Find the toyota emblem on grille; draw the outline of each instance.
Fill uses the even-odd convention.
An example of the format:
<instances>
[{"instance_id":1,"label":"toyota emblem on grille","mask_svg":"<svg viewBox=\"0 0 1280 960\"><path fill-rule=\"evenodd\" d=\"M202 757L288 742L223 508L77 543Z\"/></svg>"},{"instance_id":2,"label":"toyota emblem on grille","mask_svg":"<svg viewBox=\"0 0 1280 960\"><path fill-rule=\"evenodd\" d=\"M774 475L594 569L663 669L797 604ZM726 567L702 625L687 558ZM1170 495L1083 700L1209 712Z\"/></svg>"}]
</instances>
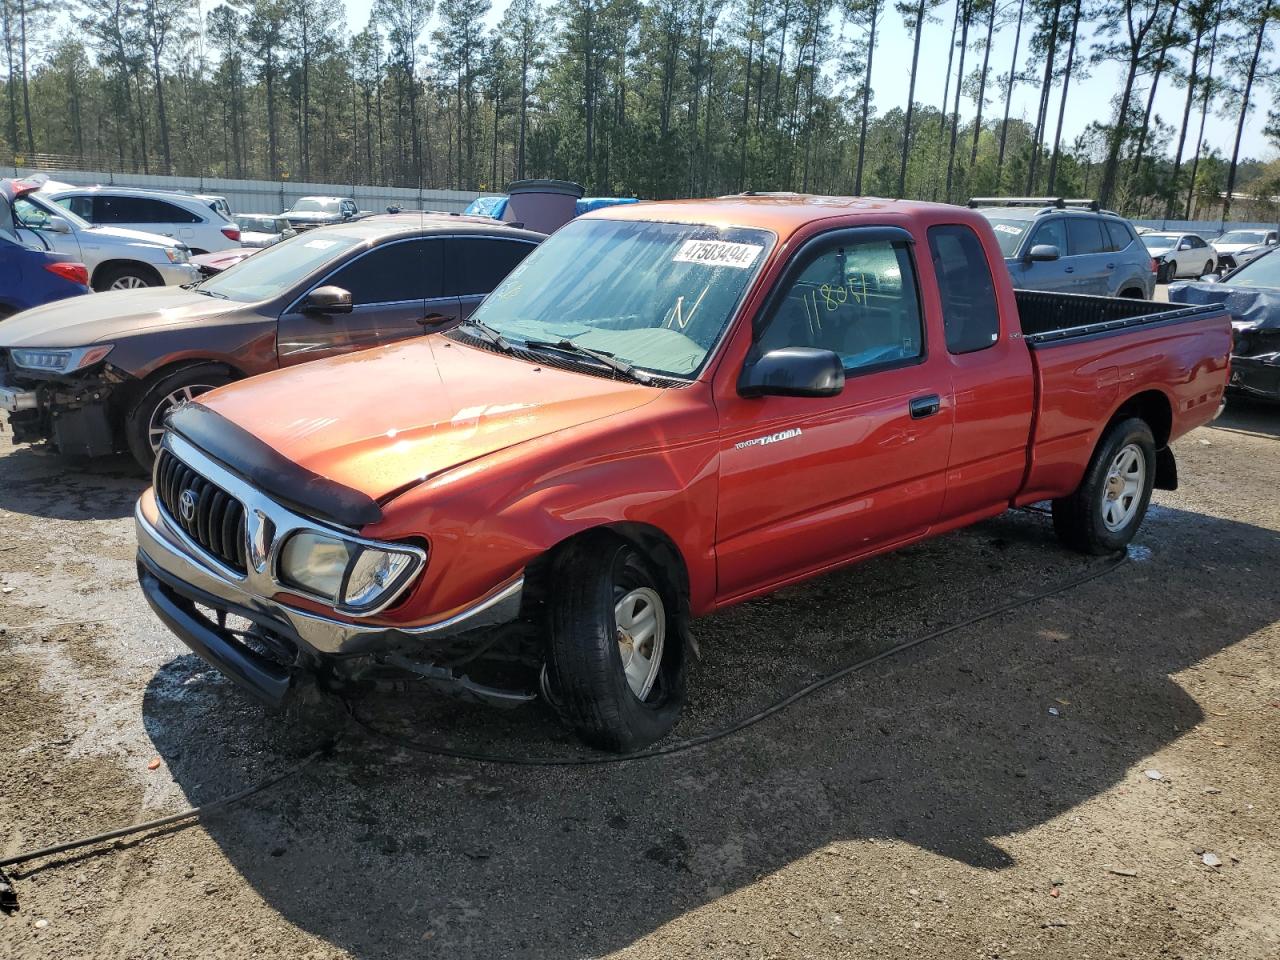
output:
<instances>
[{"instance_id":1,"label":"toyota emblem on grille","mask_svg":"<svg viewBox=\"0 0 1280 960\"><path fill-rule=\"evenodd\" d=\"M182 491L179 500L179 509L182 519L189 523L194 519L197 503L197 497L196 492L189 488Z\"/></svg>"}]
</instances>

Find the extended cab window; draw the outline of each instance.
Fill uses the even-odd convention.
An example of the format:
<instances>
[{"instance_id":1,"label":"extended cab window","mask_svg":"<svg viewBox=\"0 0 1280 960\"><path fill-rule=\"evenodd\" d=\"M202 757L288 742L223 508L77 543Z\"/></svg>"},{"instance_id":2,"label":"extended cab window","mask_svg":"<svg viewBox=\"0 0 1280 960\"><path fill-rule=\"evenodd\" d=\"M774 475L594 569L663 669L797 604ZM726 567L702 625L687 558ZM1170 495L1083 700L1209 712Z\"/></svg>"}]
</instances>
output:
<instances>
[{"instance_id":1,"label":"extended cab window","mask_svg":"<svg viewBox=\"0 0 1280 960\"><path fill-rule=\"evenodd\" d=\"M798 276L788 282L758 341L761 352L795 345L831 350L841 357L847 372L918 358L923 353L923 328L911 258L905 243L886 241L840 243L822 247L807 256Z\"/></svg>"},{"instance_id":2,"label":"extended cab window","mask_svg":"<svg viewBox=\"0 0 1280 960\"><path fill-rule=\"evenodd\" d=\"M993 346L999 338L999 316L994 285L986 257L979 238L969 227L958 225L932 226L928 231L928 241L942 305L947 347L952 354L970 353Z\"/></svg>"}]
</instances>

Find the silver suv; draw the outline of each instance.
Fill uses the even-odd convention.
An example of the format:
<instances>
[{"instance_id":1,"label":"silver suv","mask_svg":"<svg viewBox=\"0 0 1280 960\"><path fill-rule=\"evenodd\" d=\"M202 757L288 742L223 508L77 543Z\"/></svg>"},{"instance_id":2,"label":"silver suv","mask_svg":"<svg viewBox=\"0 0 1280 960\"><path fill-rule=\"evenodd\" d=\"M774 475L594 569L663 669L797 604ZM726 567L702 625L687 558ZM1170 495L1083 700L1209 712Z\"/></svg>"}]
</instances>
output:
<instances>
[{"instance_id":1,"label":"silver suv","mask_svg":"<svg viewBox=\"0 0 1280 960\"><path fill-rule=\"evenodd\" d=\"M1056 198L973 198L968 203L991 222L1016 288L1115 297L1151 299L1156 281L1152 258L1129 223L1114 212L1100 209L1097 201Z\"/></svg>"}]
</instances>

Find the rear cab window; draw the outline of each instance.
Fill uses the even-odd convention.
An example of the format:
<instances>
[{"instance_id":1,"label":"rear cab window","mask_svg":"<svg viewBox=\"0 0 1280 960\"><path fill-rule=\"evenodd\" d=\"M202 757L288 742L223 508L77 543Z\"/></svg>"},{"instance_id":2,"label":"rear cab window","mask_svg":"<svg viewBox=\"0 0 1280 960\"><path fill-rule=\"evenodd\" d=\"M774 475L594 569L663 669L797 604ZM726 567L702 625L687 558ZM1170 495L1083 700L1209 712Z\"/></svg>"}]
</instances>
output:
<instances>
[{"instance_id":1,"label":"rear cab window","mask_svg":"<svg viewBox=\"0 0 1280 960\"><path fill-rule=\"evenodd\" d=\"M943 225L929 228L927 232L929 248L941 299L947 349L952 354L972 353L994 346L999 340L999 313L994 284L985 252L978 237L971 228L961 225Z\"/></svg>"}]
</instances>

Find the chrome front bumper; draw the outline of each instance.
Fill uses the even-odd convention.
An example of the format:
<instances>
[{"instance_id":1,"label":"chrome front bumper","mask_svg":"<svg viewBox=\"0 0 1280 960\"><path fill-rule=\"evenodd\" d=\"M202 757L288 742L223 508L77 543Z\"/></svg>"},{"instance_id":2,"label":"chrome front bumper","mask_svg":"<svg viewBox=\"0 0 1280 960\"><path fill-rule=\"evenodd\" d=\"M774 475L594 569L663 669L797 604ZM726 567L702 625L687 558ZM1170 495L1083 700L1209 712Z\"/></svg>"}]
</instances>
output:
<instances>
[{"instance_id":1,"label":"chrome front bumper","mask_svg":"<svg viewBox=\"0 0 1280 960\"><path fill-rule=\"evenodd\" d=\"M140 497L135 510L135 523L139 552L140 575L144 569L169 591L191 602L215 607L275 626L285 637L299 642L313 653L323 656L356 656L394 650L410 651L417 644L515 620L520 608L524 577L517 577L456 614L433 623L401 627L352 622L323 616L257 595L194 554L163 513L150 488Z\"/></svg>"}]
</instances>

